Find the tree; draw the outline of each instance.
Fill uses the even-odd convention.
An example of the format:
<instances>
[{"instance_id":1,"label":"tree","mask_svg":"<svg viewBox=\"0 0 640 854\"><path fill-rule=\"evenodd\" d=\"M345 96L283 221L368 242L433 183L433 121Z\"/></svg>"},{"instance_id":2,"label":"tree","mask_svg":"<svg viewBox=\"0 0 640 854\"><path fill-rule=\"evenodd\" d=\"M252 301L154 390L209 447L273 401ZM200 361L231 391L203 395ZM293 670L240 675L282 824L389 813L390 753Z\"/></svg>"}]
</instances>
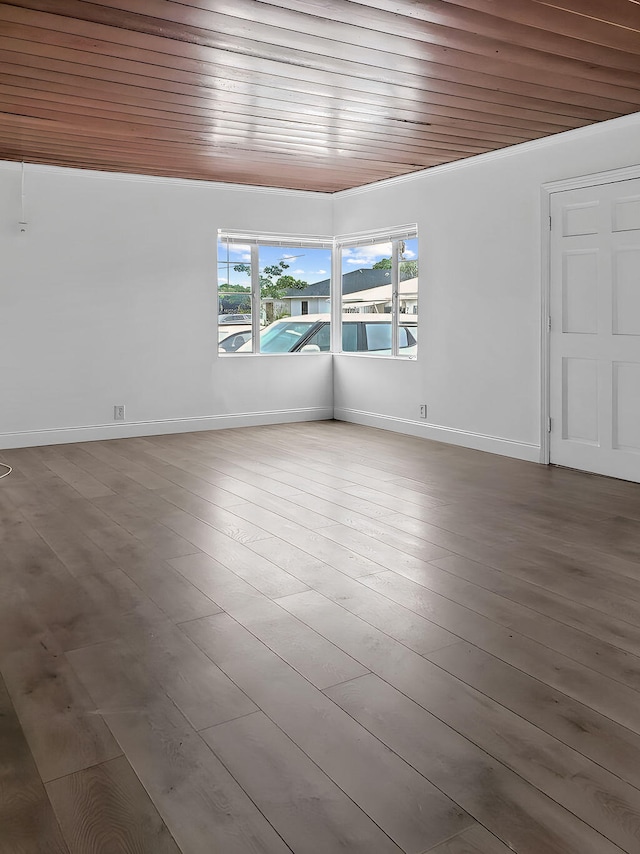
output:
<instances>
[{"instance_id":1,"label":"tree","mask_svg":"<svg viewBox=\"0 0 640 854\"><path fill-rule=\"evenodd\" d=\"M251 309L250 286L235 284L226 284L219 284L219 309L220 313L250 313Z\"/></svg>"},{"instance_id":2,"label":"tree","mask_svg":"<svg viewBox=\"0 0 640 854\"><path fill-rule=\"evenodd\" d=\"M272 265L266 266L260 273L259 278L261 299L276 300L281 299L286 291L291 289L302 290L309 284L305 281L296 279L290 274L283 273L290 266L282 260ZM265 307L267 323L271 323L274 318L274 307L273 302L268 302ZM233 269L237 272L243 272L251 276L251 266L247 264L236 264Z\"/></svg>"},{"instance_id":3,"label":"tree","mask_svg":"<svg viewBox=\"0 0 640 854\"><path fill-rule=\"evenodd\" d=\"M418 262L415 260L406 261L402 260L399 265L399 280L402 281L418 277Z\"/></svg>"},{"instance_id":4,"label":"tree","mask_svg":"<svg viewBox=\"0 0 640 854\"><path fill-rule=\"evenodd\" d=\"M399 280L404 281L418 276L418 262L415 260L404 260L401 252L399 263ZM383 258L374 264L372 269L391 269L392 265L390 256L389 258Z\"/></svg>"}]
</instances>

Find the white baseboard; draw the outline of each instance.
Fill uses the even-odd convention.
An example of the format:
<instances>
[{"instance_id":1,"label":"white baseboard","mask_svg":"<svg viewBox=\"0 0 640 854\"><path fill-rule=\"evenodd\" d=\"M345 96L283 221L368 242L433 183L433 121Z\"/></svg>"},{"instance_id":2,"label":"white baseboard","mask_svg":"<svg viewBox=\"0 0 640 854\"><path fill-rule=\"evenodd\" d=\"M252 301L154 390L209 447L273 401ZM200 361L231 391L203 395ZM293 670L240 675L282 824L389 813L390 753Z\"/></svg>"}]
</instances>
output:
<instances>
[{"instance_id":1,"label":"white baseboard","mask_svg":"<svg viewBox=\"0 0 640 854\"><path fill-rule=\"evenodd\" d=\"M540 446L437 425L346 408L334 408L334 419L406 434L418 437L492 453L532 462L540 462Z\"/></svg>"},{"instance_id":2,"label":"white baseboard","mask_svg":"<svg viewBox=\"0 0 640 854\"><path fill-rule=\"evenodd\" d=\"M7 449L135 437L214 430L236 427L256 426L304 421L333 419L333 407L311 407L306 408L190 418L149 421L126 422L103 425L78 426L44 430L4 433L0 433L0 449Z\"/></svg>"}]
</instances>

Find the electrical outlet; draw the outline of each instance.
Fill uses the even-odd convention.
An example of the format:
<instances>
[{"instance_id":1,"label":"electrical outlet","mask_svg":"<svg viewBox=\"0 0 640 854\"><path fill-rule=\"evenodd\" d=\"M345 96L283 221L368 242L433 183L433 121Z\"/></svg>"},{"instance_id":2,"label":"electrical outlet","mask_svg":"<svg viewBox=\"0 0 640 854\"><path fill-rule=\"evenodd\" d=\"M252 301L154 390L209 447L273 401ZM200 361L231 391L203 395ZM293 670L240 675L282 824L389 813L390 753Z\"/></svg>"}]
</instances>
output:
<instances>
[{"instance_id":1,"label":"electrical outlet","mask_svg":"<svg viewBox=\"0 0 640 854\"><path fill-rule=\"evenodd\" d=\"M427 406L426 404L422 404L421 406L420 404L420 418L425 419L427 418Z\"/></svg>"},{"instance_id":2,"label":"electrical outlet","mask_svg":"<svg viewBox=\"0 0 640 854\"><path fill-rule=\"evenodd\" d=\"M125 405L114 405L114 421L125 421Z\"/></svg>"}]
</instances>

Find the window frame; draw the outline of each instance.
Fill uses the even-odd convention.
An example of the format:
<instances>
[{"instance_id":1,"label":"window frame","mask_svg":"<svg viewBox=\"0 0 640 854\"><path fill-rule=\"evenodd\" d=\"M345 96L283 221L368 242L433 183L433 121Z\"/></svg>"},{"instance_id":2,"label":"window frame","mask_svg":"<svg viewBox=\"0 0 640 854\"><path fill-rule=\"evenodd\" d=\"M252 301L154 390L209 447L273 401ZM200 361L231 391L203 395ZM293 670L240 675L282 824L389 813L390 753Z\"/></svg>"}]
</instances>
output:
<instances>
[{"instance_id":1,"label":"window frame","mask_svg":"<svg viewBox=\"0 0 640 854\"><path fill-rule=\"evenodd\" d=\"M295 355L288 353L260 353L260 317L261 303L259 259L260 247L304 248L330 249L331 256L330 299L333 299L333 270L334 240L333 236L287 235L268 233L250 232L220 228L218 232L216 252L221 244L250 246L250 292L252 339L252 353L240 353L236 352L217 354L226 357L236 355L243 357L253 355ZM219 291L219 283L216 290Z\"/></svg>"},{"instance_id":2,"label":"window frame","mask_svg":"<svg viewBox=\"0 0 640 854\"><path fill-rule=\"evenodd\" d=\"M420 348L416 337L416 355L401 354L399 346L399 337L400 315L399 311L400 277L399 245L404 241L418 238L418 228L416 223L383 229L336 236L334 240L334 250L332 284L332 352L351 355L408 360L416 360ZM342 284L343 271L342 266L343 250L374 245L381 243L391 243L391 309L392 339L391 354L377 355L375 351L343 351L342 346L342 322L343 312L342 303L343 299ZM418 265L418 282L420 269Z\"/></svg>"},{"instance_id":3,"label":"window frame","mask_svg":"<svg viewBox=\"0 0 640 854\"><path fill-rule=\"evenodd\" d=\"M218 355L230 356L269 355L293 355L293 353L262 353L260 347L260 327L261 305L259 258L261 246L280 247L287 249L300 248L330 249L331 253L330 278L330 353L409 360L417 360L417 354L403 354L399 345L400 313L400 269L399 246L404 241L418 238L418 228L416 223L335 236L317 235L288 235L244 231L228 229L218 229L217 250L221 244L250 246L250 288L252 343L252 353L232 352ZM344 249L363 247L381 243L391 243L391 311L389 315L392 329L391 344L391 353L377 355L376 351L360 350L343 350L342 330L343 322L343 279L342 262ZM366 314L355 312L353 317L366 323ZM418 343L416 334L416 348Z\"/></svg>"}]
</instances>

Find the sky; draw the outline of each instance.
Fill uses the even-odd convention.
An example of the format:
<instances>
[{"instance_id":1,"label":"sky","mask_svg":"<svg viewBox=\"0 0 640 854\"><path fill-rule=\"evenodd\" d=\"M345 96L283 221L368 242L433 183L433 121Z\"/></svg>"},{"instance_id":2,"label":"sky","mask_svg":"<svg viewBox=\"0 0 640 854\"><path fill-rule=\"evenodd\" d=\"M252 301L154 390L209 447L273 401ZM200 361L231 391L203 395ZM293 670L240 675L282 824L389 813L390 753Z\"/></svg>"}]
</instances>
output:
<instances>
[{"instance_id":1,"label":"sky","mask_svg":"<svg viewBox=\"0 0 640 854\"><path fill-rule=\"evenodd\" d=\"M331 253L330 249L271 247L260 247L260 269L283 260L290 265L285 273L312 284L329 278L331 271ZM234 263L250 263L250 247L246 245L229 245L228 250L229 263L227 268L227 244L218 243L218 275L220 285L225 283L249 285L249 276L245 273L239 273L233 270ZM344 273L354 270L370 268L381 259L391 257L391 243L383 243L343 250L342 268ZM411 260L417 258L417 239L406 241L404 258Z\"/></svg>"},{"instance_id":2,"label":"sky","mask_svg":"<svg viewBox=\"0 0 640 854\"><path fill-rule=\"evenodd\" d=\"M260 247L259 263L261 271L265 267L283 261L289 265L288 269L284 271L284 275L291 275L310 284L330 278L331 268L331 253L330 249L271 247ZM220 242L218 252L218 273L219 283L223 284L228 281L234 284L249 284L249 276L245 273L238 273L233 270L233 264L250 262L250 246L229 245L229 279L227 279L227 245Z\"/></svg>"}]
</instances>

